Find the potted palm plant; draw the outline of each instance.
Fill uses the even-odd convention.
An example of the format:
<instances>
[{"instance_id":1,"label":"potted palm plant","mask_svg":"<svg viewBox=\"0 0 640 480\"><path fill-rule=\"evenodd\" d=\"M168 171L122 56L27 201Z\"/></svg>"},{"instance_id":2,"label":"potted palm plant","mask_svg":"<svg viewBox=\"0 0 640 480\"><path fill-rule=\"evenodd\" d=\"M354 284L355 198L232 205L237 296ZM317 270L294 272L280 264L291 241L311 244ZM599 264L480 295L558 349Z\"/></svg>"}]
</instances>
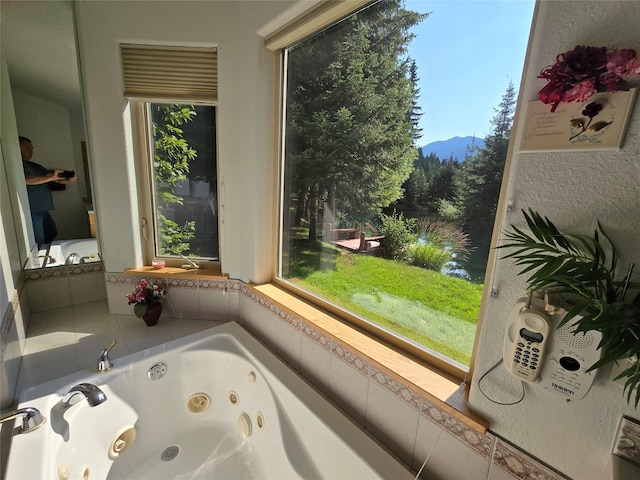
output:
<instances>
[{"instance_id":1,"label":"potted palm plant","mask_svg":"<svg viewBox=\"0 0 640 480\"><path fill-rule=\"evenodd\" d=\"M629 359L632 365L622 371L615 379L626 379L624 390L629 404L635 391L634 403L636 408L640 402L640 291L633 296L629 295L629 290L640 290L640 283L630 281L633 265L631 264L623 278L616 278L618 257L613 244L602 228L599 222L592 236L564 234L548 219L529 209L523 213L531 235L511 225L511 230L504 232L507 241L500 245L499 249L513 249L504 258L513 258L517 266L523 267L519 274L528 274L527 289L560 295L566 303L567 311L558 328L570 322L576 334L593 330L602 333L602 339L598 347L602 354L601 359L588 369L593 370L609 363Z\"/></svg>"}]
</instances>

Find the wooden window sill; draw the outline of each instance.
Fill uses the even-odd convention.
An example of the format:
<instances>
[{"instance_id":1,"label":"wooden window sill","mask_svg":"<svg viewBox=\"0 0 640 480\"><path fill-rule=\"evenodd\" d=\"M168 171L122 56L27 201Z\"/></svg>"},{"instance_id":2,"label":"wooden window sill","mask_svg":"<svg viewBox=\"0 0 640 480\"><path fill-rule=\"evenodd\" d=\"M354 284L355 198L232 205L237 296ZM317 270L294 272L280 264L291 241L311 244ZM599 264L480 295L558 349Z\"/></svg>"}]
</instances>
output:
<instances>
[{"instance_id":1,"label":"wooden window sill","mask_svg":"<svg viewBox=\"0 0 640 480\"><path fill-rule=\"evenodd\" d=\"M125 270L124 274L133 275L140 275L152 277L165 277L191 279L204 279L227 280L229 276L223 273L219 267L210 267L198 269L184 269L177 267L165 267L160 269L156 269L151 266L144 266Z\"/></svg>"},{"instance_id":2,"label":"wooden window sill","mask_svg":"<svg viewBox=\"0 0 640 480\"><path fill-rule=\"evenodd\" d=\"M293 295L287 291L273 284L247 286L301 320L311 325L363 357L401 383L422 396L443 410L482 434L486 433L489 427L488 421L471 411L466 404L468 385L465 389L464 396L459 394L460 382L433 367L418 361L395 347L384 344L336 318L322 311L313 305Z\"/></svg>"}]
</instances>

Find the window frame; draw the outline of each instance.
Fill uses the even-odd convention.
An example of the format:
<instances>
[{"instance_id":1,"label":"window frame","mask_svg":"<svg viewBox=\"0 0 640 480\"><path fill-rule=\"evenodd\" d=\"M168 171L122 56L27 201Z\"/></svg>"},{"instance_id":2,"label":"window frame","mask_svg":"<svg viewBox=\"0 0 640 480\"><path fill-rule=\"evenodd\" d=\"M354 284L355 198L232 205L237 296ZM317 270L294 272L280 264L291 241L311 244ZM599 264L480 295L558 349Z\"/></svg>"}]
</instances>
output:
<instances>
[{"instance_id":1,"label":"window frame","mask_svg":"<svg viewBox=\"0 0 640 480\"><path fill-rule=\"evenodd\" d=\"M159 98L158 99L132 100L130 103L133 122L133 129L137 145L136 152L136 176L138 180L138 199L140 219L140 240L142 251L143 265L151 266L154 259L163 259L167 267L179 267L185 263L183 259L170 256L156 255L156 217L154 209L154 177L152 164L153 160L150 105L155 103L164 104L168 103L191 104L203 106L210 106L216 109L215 124L216 172L219 172L218 112L217 107L217 102L191 101L182 99L178 101ZM212 259L200 257L189 257L202 268L209 269L219 269L221 265L221 232L220 201L220 176L216 175L217 206L218 242L218 259Z\"/></svg>"},{"instance_id":2,"label":"window frame","mask_svg":"<svg viewBox=\"0 0 640 480\"><path fill-rule=\"evenodd\" d=\"M493 279L497 257L496 250L498 243L502 213L507 209L506 193L514 146L513 140L509 143L498 200L485 273L483 290L479 309L469 367L460 364L434 351L429 350L408 340L395 333L379 326L373 322L327 300L310 293L282 277L284 192L285 164L285 152L287 84L286 80L287 64L287 49L300 41L321 31L375 2L359 0L352 2L326 2L299 17L267 37L265 41L265 47L275 53L279 68L279 72L276 83L278 103L276 128L277 144L277 220L274 264L272 282L296 297L300 298L339 321L363 332L371 338L396 350L421 364L436 368L446 376L464 382L473 376L482 329L482 323L490 298L498 293L493 284ZM520 88L515 110L522 100L522 92ZM517 126L517 115L514 115L513 132Z\"/></svg>"}]
</instances>

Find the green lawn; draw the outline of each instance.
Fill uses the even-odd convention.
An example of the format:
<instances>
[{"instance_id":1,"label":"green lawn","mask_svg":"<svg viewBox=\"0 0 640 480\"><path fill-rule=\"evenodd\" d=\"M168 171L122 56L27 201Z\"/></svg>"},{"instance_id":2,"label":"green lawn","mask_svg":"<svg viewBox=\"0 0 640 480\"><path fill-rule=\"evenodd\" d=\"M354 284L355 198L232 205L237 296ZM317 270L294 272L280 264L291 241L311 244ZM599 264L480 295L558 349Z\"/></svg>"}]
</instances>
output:
<instances>
[{"instance_id":1,"label":"green lawn","mask_svg":"<svg viewBox=\"0 0 640 480\"><path fill-rule=\"evenodd\" d=\"M298 241L294 250L290 280L302 287L404 336L465 365L469 366L483 286L428 270L376 257L342 252L325 245L320 251L316 242Z\"/></svg>"}]
</instances>

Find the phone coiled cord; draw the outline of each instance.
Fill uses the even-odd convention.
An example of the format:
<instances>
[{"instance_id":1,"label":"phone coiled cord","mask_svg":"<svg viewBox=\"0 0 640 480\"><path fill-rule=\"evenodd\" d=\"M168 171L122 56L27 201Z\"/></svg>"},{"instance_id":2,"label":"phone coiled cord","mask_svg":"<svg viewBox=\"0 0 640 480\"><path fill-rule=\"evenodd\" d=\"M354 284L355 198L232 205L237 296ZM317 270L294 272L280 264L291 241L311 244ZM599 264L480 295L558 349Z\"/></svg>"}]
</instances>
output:
<instances>
[{"instance_id":1,"label":"phone coiled cord","mask_svg":"<svg viewBox=\"0 0 640 480\"><path fill-rule=\"evenodd\" d=\"M516 401L508 403L504 402L500 402L495 400L490 397L484 392L482 388L481 383L488 375L502 363L503 363L503 359L501 359L495 364L480 377L477 384L479 390L485 398L494 403L499 405L506 406L510 406L515 405L521 402L524 398L526 393L525 388L525 381L520 380L522 388L522 394L520 398Z\"/></svg>"}]
</instances>

